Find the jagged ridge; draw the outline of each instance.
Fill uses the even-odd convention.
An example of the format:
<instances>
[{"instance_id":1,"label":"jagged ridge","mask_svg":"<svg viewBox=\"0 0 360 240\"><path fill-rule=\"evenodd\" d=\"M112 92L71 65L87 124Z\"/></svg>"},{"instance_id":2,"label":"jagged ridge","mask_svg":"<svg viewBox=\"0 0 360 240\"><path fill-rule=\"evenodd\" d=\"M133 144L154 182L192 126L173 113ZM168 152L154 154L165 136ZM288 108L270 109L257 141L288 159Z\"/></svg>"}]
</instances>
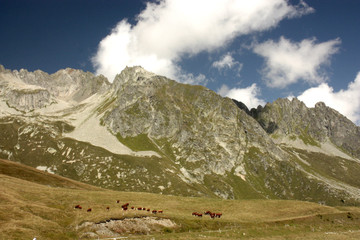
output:
<instances>
[{"instance_id":1,"label":"jagged ridge","mask_svg":"<svg viewBox=\"0 0 360 240\"><path fill-rule=\"evenodd\" d=\"M1 137L1 157L21 162L79 180L108 188L131 191L144 191L193 196L218 196L224 198L278 198L320 201L330 204L338 204L341 198L350 204L358 201L360 195L358 182L332 174L330 169L323 171L318 163L325 163L329 158L333 159L333 168L341 174L345 168L356 168L358 149L351 143L359 140L358 128L338 113L320 104L314 110L308 109L299 101L280 100L253 111L227 98L223 98L205 87L181 84L146 71L140 67L125 68L115 79L114 84L109 84L106 79L76 70L68 69L49 75L40 71L30 73L25 70L11 72L3 68L0 72L2 102L9 102L4 93L8 88L9 76L20 82L13 89L20 85L35 86L49 92L55 103L49 105L23 104L34 109L26 114L8 106L1 112L1 131L10 133ZM107 129L116 137L108 137L109 144L93 141L96 135L86 138L90 122L98 135ZM108 146L112 142L118 140L132 150L123 155ZM325 155L324 143L343 148L333 156ZM142 157L131 151L146 151L157 152L151 157ZM300 142L315 153L303 151L296 145ZM356 169L350 174L358 174ZM321 159L314 163L314 158Z\"/></svg>"}]
</instances>

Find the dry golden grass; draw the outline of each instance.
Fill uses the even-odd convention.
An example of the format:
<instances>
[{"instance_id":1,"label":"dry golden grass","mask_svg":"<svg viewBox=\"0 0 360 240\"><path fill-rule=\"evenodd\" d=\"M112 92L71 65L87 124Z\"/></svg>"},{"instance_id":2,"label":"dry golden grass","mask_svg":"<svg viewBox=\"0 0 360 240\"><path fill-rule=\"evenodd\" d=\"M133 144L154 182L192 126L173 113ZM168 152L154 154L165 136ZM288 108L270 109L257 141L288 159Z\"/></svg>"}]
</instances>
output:
<instances>
[{"instance_id":1,"label":"dry golden grass","mask_svg":"<svg viewBox=\"0 0 360 240\"><path fill-rule=\"evenodd\" d=\"M39 179L37 175L43 173L34 169L31 170L26 180L11 176L0 174L0 239L44 239L79 239L80 233L76 227L87 221L98 222L110 219L119 219L153 215L145 211L122 211L120 205L129 202L130 206L162 210L165 214L157 214L156 217L169 218L178 224L178 228L155 233L151 236L137 235L127 235L128 238L150 239L154 236L158 239L278 239L325 239L342 239L341 237L348 239L355 239L360 235L357 231L359 225L360 209L355 207L329 207L310 202L275 200L226 200L207 198L198 198L169 196L147 193L119 192L100 189L71 181L67 184L66 179L50 175L48 181L32 182L30 178ZM191 215L193 211L202 212L207 211L220 212L224 215L219 219L211 219L207 216L200 218ZM73 207L79 203L84 209L78 210ZM86 212L86 208L92 208L92 212ZM120 204L115 202L120 199ZM105 207L110 207L109 212Z\"/></svg>"}]
</instances>

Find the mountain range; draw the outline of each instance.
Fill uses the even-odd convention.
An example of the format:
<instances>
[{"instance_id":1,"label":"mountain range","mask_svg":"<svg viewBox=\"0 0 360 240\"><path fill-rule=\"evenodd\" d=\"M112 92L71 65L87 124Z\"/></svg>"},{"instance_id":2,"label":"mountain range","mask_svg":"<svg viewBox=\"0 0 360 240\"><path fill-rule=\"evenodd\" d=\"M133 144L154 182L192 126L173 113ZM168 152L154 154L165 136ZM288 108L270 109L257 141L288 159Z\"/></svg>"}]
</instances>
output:
<instances>
[{"instance_id":1,"label":"mountain range","mask_svg":"<svg viewBox=\"0 0 360 240\"><path fill-rule=\"evenodd\" d=\"M111 84L104 76L96 76L89 72L67 68L51 74L38 70L33 72L25 70L9 70L0 65L0 157L89 184L115 190L159 193L172 195L214 197L228 199L293 199L317 202L329 205L357 205L360 201L360 128L335 110L320 102L313 108L307 108L305 104L297 99L278 99L272 103L249 110L243 103L224 97L202 86L188 85L151 73L140 67L128 67L121 71Z\"/></svg>"}]
</instances>

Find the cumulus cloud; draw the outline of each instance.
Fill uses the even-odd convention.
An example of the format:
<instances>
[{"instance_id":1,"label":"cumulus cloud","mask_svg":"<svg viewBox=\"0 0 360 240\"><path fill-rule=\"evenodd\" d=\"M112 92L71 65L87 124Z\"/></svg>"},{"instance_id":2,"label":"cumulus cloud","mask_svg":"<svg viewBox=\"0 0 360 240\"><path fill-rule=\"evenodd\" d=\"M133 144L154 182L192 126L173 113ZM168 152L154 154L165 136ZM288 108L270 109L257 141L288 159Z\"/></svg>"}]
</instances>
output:
<instances>
[{"instance_id":1,"label":"cumulus cloud","mask_svg":"<svg viewBox=\"0 0 360 240\"><path fill-rule=\"evenodd\" d=\"M311 84L317 84L325 82L327 78L326 74L322 71L322 67L329 64L331 56L338 51L338 46L341 42L340 39L334 39L326 42L316 43L316 38L309 39L305 39L300 42L292 42L282 36L278 42L271 40L265 42L254 46L253 51L259 55L265 58L266 65L262 72L264 79L269 87L283 88L284 87L302 80Z\"/></svg>"},{"instance_id":2,"label":"cumulus cloud","mask_svg":"<svg viewBox=\"0 0 360 240\"><path fill-rule=\"evenodd\" d=\"M316 87L311 88L303 92L303 93L297 98L302 101L309 107L314 107L317 102L324 102L328 106L336 110L354 122L359 125L360 123L360 71L356 77L354 81L349 83L347 89L336 92L327 83L323 83Z\"/></svg>"},{"instance_id":3,"label":"cumulus cloud","mask_svg":"<svg viewBox=\"0 0 360 240\"><path fill-rule=\"evenodd\" d=\"M254 108L255 108L260 105L264 106L267 103L259 97L260 95L260 90L257 85L254 82L252 85L246 88L234 88L230 89L228 86L224 85L218 90L218 93L223 96L231 98L244 103L249 109Z\"/></svg>"},{"instance_id":4,"label":"cumulus cloud","mask_svg":"<svg viewBox=\"0 0 360 240\"><path fill-rule=\"evenodd\" d=\"M220 59L217 61L213 62L212 67L216 68L220 71L233 69L238 73L235 75L240 76L240 72L243 66L243 64L235 60L234 59L229 52Z\"/></svg>"},{"instance_id":5,"label":"cumulus cloud","mask_svg":"<svg viewBox=\"0 0 360 240\"><path fill-rule=\"evenodd\" d=\"M301 16L314 10L302 1L296 6L290 5L287 0L160 0L154 2L148 2L145 9L138 15L136 25L131 25L125 20L120 21L109 35L100 42L97 52L92 61L97 74L102 74L108 77L110 81L126 66L139 65L150 71L177 79L183 72L179 66L180 61L204 51L210 52L224 46L239 36L269 29L276 26L282 19Z\"/></svg>"}]
</instances>

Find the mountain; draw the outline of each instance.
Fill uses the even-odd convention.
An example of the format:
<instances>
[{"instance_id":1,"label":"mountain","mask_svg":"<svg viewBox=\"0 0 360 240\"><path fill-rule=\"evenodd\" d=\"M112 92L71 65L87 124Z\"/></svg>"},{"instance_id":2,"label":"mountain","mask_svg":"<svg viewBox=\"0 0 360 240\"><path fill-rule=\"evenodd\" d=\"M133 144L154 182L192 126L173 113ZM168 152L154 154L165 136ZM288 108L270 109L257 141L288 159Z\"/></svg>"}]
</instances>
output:
<instances>
[{"instance_id":1,"label":"mountain","mask_svg":"<svg viewBox=\"0 0 360 240\"><path fill-rule=\"evenodd\" d=\"M25 70L11 71L0 66L0 157L25 164L39 169L105 188L127 191L141 191L175 195L219 197L229 199L249 199L258 198L306 200L332 205L345 204L350 205L359 203L360 191L360 181L357 177L360 172L359 147L360 136L359 127L323 103L318 103L315 108L308 108L298 100L279 99L262 107L250 110L243 104L221 96L202 86L186 85L149 72L140 67L126 67L110 84L104 76L95 76L91 73L72 69L61 70L50 75L41 71L29 72Z\"/></svg>"}]
</instances>

